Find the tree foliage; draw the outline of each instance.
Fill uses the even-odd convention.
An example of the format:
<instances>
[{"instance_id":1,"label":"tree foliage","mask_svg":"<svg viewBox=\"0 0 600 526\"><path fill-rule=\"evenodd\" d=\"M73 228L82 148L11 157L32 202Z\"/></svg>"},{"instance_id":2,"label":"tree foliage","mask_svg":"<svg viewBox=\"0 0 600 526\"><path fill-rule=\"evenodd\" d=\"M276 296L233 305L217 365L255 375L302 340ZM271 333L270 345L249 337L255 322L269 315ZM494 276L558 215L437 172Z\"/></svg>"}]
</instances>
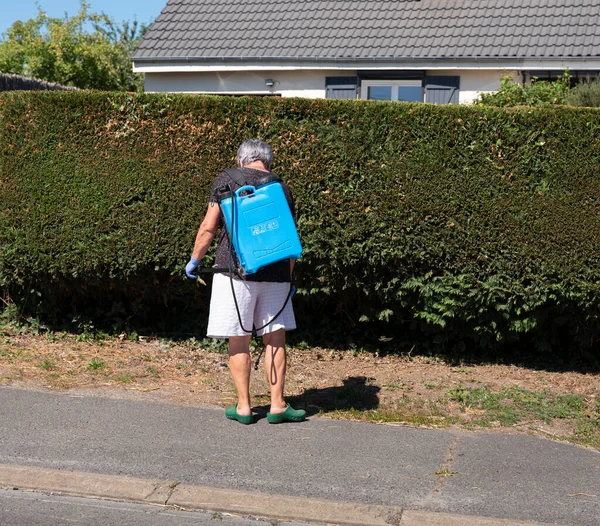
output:
<instances>
[{"instance_id":1,"label":"tree foliage","mask_svg":"<svg viewBox=\"0 0 600 526\"><path fill-rule=\"evenodd\" d=\"M119 24L104 13L99 14L90 11L90 5L83 1L76 16L69 17L66 13L63 18L51 18L40 8L36 17L23 22L16 20L0 39L0 72L27 76L78 88L114 91L143 91L143 75L133 73L130 57L147 29L148 25L126 21Z\"/></svg>"}]
</instances>

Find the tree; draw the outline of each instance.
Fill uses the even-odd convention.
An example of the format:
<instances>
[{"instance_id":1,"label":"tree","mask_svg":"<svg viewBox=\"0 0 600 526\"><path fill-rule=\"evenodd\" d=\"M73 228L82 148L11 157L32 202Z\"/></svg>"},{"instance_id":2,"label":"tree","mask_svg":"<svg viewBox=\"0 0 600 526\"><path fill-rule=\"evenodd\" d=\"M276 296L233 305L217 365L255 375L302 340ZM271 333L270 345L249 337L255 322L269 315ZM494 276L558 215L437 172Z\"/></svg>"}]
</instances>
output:
<instances>
[{"instance_id":1,"label":"tree","mask_svg":"<svg viewBox=\"0 0 600 526\"><path fill-rule=\"evenodd\" d=\"M501 88L496 92L480 94L475 103L479 105L500 107L519 106L562 105L567 104L567 99L570 89L570 74L566 70L563 75L555 81L541 81L534 77L530 83L522 84L516 82L509 76L501 79Z\"/></svg>"},{"instance_id":2,"label":"tree","mask_svg":"<svg viewBox=\"0 0 600 526\"><path fill-rule=\"evenodd\" d=\"M140 24L136 21L117 24L108 15L90 12L90 5L83 1L78 12L74 17L50 18L39 8L37 16L24 22L16 21L0 39L0 72L23 75L78 88L116 91L143 91L143 75L133 73L130 57L148 28L146 24Z\"/></svg>"}]
</instances>

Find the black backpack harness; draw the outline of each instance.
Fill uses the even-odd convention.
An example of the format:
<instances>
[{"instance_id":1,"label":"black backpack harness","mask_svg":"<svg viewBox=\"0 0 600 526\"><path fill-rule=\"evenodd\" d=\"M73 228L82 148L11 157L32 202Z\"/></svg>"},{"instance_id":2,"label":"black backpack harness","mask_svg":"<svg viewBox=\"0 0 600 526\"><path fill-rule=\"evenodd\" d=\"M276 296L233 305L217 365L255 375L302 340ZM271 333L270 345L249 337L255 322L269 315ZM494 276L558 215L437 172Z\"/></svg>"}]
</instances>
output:
<instances>
[{"instance_id":1,"label":"black backpack harness","mask_svg":"<svg viewBox=\"0 0 600 526\"><path fill-rule=\"evenodd\" d=\"M238 277L243 277L243 269L233 269L233 258L234 250L232 233L227 232L229 243L229 265L225 268L200 268L198 273L229 273L232 294L237 312L239 324L243 331L257 338L257 331L264 329L279 317L282 313L296 290L296 288L293 283L293 275L290 271L290 287L289 292L283 305L280 310L276 313L272 319L262 326L257 328L253 325L251 330L247 329L243 326L238 304L234 289L233 278L234 271ZM231 168L224 170L230 179L237 184L240 188L247 185L244 175L238 168ZM256 182L255 186L260 186L274 181L281 182L279 177L269 172L263 177ZM228 185L218 189L219 194L218 199L219 202L233 195L233 189ZM253 368L257 369L260 358L264 349L262 348ZM232 207L232 217L234 213L235 207ZM233 217L231 223L234 224ZM224 225L226 224L224 219Z\"/></svg>"}]
</instances>

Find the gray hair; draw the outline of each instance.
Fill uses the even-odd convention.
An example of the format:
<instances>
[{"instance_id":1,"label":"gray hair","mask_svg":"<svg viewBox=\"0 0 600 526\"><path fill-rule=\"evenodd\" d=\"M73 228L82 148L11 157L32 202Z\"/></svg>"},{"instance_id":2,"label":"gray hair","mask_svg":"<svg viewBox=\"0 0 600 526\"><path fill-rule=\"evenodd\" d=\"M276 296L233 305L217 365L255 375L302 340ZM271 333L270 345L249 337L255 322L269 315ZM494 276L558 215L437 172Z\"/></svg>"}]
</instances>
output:
<instances>
[{"instance_id":1,"label":"gray hair","mask_svg":"<svg viewBox=\"0 0 600 526\"><path fill-rule=\"evenodd\" d=\"M266 143L258 139L248 139L242 143L237 152L237 161L240 166L249 164L255 161L262 161L266 168L269 168L273 160L273 153L271 147Z\"/></svg>"}]
</instances>

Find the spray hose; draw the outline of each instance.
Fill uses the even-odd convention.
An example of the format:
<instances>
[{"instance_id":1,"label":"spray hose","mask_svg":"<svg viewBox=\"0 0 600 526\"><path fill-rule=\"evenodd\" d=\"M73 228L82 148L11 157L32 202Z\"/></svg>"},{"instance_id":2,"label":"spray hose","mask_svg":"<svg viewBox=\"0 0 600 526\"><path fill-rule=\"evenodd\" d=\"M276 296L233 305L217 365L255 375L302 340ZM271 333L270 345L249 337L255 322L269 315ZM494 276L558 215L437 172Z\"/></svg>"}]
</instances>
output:
<instances>
[{"instance_id":1,"label":"spray hose","mask_svg":"<svg viewBox=\"0 0 600 526\"><path fill-rule=\"evenodd\" d=\"M257 331L262 330L276 320L283 312L291 298L295 294L296 288L293 283L293 273L290 273L290 290L281 309L266 323L262 326L257 328L253 325L251 330L244 328L238 302L235 294L235 290L233 280L233 255L234 251L233 240L233 236L238 233L234 231L235 227L235 217L236 201L234 198L235 192L232 196L231 225L232 233L227 232L229 240L229 253L228 268L200 268L199 273L216 273L229 272L230 284L233 298L239 323L243 331L252 335L252 337L257 337ZM259 355L254 364L254 369L257 370L264 349L264 345L260 351ZM236 275L240 275L236 270Z\"/></svg>"},{"instance_id":2,"label":"spray hose","mask_svg":"<svg viewBox=\"0 0 600 526\"><path fill-rule=\"evenodd\" d=\"M290 275L290 289L282 308L274 316L274 317L262 326L257 328L253 325L252 330L246 329L243 325L239 308L234 288L233 279L233 254L234 250L233 245L233 236L238 232L232 232L229 236L229 274L232 293L240 326L244 332L251 333L253 337L257 337L257 331L262 330L276 320L281 315L295 291L295 288L293 284L293 276ZM232 230L235 228L235 215L236 203L232 196L231 222Z\"/></svg>"}]
</instances>

